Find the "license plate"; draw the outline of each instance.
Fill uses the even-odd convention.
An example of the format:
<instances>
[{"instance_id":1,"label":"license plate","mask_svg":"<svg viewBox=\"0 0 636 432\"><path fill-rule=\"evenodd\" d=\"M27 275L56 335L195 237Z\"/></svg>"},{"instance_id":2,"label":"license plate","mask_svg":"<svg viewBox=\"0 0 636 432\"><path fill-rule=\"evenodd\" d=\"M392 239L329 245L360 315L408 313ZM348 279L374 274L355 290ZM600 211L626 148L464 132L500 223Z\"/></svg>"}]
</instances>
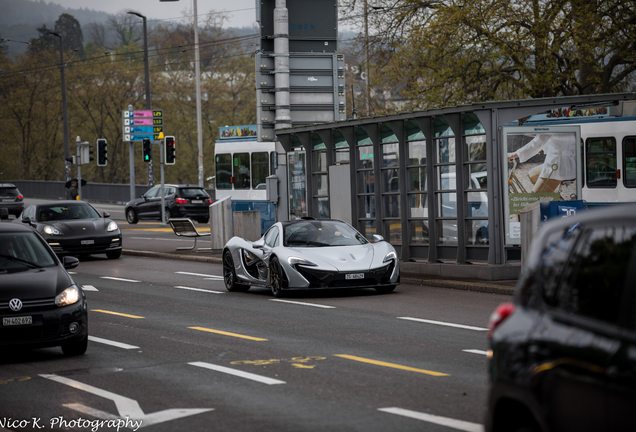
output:
<instances>
[{"instance_id":1,"label":"license plate","mask_svg":"<svg viewBox=\"0 0 636 432\"><path fill-rule=\"evenodd\" d=\"M81 240L81 244L84 245L89 245L94 244L95 241L93 240Z\"/></svg>"},{"instance_id":2,"label":"license plate","mask_svg":"<svg viewBox=\"0 0 636 432\"><path fill-rule=\"evenodd\" d=\"M354 279L364 279L364 273L358 273L354 274L347 274L345 275L345 279L349 280Z\"/></svg>"},{"instance_id":3,"label":"license plate","mask_svg":"<svg viewBox=\"0 0 636 432\"><path fill-rule=\"evenodd\" d=\"M191 202L194 204L201 204L204 202L201 200L192 200Z\"/></svg>"},{"instance_id":4,"label":"license plate","mask_svg":"<svg viewBox=\"0 0 636 432\"><path fill-rule=\"evenodd\" d=\"M24 325L32 324L32 317L30 316L23 316L21 317L20 317L3 318L3 326Z\"/></svg>"}]
</instances>

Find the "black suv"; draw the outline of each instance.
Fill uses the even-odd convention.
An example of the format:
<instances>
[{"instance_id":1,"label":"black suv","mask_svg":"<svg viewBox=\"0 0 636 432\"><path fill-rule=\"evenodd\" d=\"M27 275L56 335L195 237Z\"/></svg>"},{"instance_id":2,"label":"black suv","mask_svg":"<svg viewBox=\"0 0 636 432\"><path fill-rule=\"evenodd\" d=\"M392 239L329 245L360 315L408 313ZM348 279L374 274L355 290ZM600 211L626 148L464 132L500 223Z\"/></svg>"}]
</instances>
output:
<instances>
[{"instance_id":1,"label":"black suv","mask_svg":"<svg viewBox=\"0 0 636 432\"><path fill-rule=\"evenodd\" d=\"M490 345L489 375L490 387L485 429L489 432L510 431L595 431L634 431L636 427L633 415L636 401L636 204L626 204L602 210L588 210L573 217L545 223L532 245L512 303L501 304L491 316L489 333Z\"/></svg>"},{"instance_id":2,"label":"black suv","mask_svg":"<svg viewBox=\"0 0 636 432\"><path fill-rule=\"evenodd\" d=\"M23 211L24 205L23 196L14 184L4 183L0 183L0 208L6 208L9 214L12 214L17 217Z\"/></svg>"},{"instance_id":3,"label":"black suv","mask_svg":"<svg viewBox=\"0 0 636 432\"><path fill-rule=\"evenodd\" d=\"M184 217L196 220L202 223L207 223L209 219L209 207L213 202L209 195L203 188L193 185L182 185L164 184L164 195L165 215L166 221L171 218L175 218ZM140 219L161 220L161 185L155 185L139 198L129 202L126 205L125 212L126 218L129 224L136 224Z\"/></svg>"}]
</instances>

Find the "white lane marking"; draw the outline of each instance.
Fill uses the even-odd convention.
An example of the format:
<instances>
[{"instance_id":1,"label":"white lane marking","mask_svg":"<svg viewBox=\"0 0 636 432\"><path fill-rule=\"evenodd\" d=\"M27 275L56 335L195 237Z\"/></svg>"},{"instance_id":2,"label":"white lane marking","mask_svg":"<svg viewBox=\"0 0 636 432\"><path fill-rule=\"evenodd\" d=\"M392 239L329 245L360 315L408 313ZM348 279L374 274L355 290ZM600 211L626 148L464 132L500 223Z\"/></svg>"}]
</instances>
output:
<instances>
[{"instance_id":1,"label":"white lane marking","mask_svg":"<svg viewBox=\"0 0 636 432\"><path fill-rule=\"evenodd\" d=\"M76 275L77 273L78 272L74 272L68 271L68 274L72 275Z\"/></svg>"},{"instance_id":2,"label":"white lane marking","mask_svg":"<svg viewBox=\"0 0 636 432\"><path fill-rule=\"evenodd\" d=\"M336 308L332 306L302 302L285 300L277 299L270 299L270 301L280 302L294 304L306 306L309 306L321 308Z\"/></svg>"},{"instance_id":3,"label":"white lane marking","mask_svg":"<svg viewBox=\"0 0 636 432\"><path fill-rule=\"evenodd\" d=\"M182 286L175 286L174 288L189 290L196 291L211 293L218 294L223 294L226 292L220 291L209 290L203 289L190 287Z\"/></svg>"},{"instance_id":4,"label":"white lane marking","mask_svg":"<svg viewBox=\"0 0 636 432\"><path fill-rule=\"evenodd\" d=\"M199 367L205 368L232 375L252 380L266 384L270 385L281 384L285 384L285 382L267 377L246 372L234 369L208 363L204 362L192 362L187 364Z\"/></svg>"},{"instance_id":5,"label":"white lane marking","mask_svg":"<svg viewBox=\"0 0 636 432\"><path fill-rule=\"evenodd\" d=\"M137 401L102 389L98 388L64 377L48 374L40 374L41 377L55 381L72 387L113 401L119 413L120 418L134 419L134 421L140 421L143 427L197 414L214 410L212 409L169 409L148 414L144 413ZM84 409L91 409L95 415L100 414L107 416L102 418L112 418L112 414L97 410L81 405L71 404L70 408L80 408L80 413Z\"/></svg>"},{"instance_id":6,"label":"white lane marking","mask_svg":"<svg viewBox=\"0 0 636 432\"><path fill-rule=\"evenodd\" d=\"M95 342L113 346L125 349L137 349L140 347L119 342L108 340L93 336L89 336L89 340Z\"/></svg>"},{"instance_id":7,"label":"white lane marking","mask_svg":"<svg viewBox=\"0 0 636 432\"><path fill-rule=\"evenodd\" d=\"M98 418L110 420L118 419L118 417L116 416L100 410L86 406L80 403L73 403L71 404L63 404L63 406L74 410L93 417Z\"/></svg>"},{"instance_id":8,"label":"white lane marking","mask_svg":"<svg viewBox=\"0 0 636 432\"><path fill-rule=\"evenodd\" d=\"M486 328L471 326L452 323L430 320L408 317L396 317L399 319L407 320L426 323L444 326L446 326L465 329L479 331L487 331L488 329Z\"/></svg>"},{"instance_id":9,"label":"white lane marking","mask_svg":"<svg viewBox=\"0 0 636 432\"><path fill-rule=\"evenodd\" d=\"M434 415L398 408L392 407L390 408L383 408L377 409L380 411L415 419L448 427L458 430L469 432L484 432L484 427L480 424L458 420Z\"/></svg>"},{"instance_id":10,"label":"white lane marking","mask_svg":"<svg viewBox=\"0 0 636 432\"><path fill-rule=\"evenodd\" d=\"M477 354L482 355L487 355L487 351L480 350L474 349L464 349L466 350L461 350L464 352Z\"/></svg>"},{"instance_id":11,"label":"white lane marking","mask_svg":"<svg viewBox=\"0 0 636 432\"><path fill-rule=\"evenodd\" d=\"M138 280L125 279L123 278L110 277L104 276L106 277L101 277L99 278L106 279L121 281L137 283L142 282Z\"/></svg>"},{"instance_id":12,"label":"white lane marking","mask_svg":"<svg viewBox=\"0 0 636 432\"><path fill-rule=\"evenodd\" d=\"M82 289L85 291L98 291L98 289L91 285L82 285Z\"/></svg>"},{"instance_id":13,"label":"white lane marking","mask_svg":"<svg viewBox=\"0 0 636 432\"><path fill-rule=\"evenodd\" d=\"M195 273L187 272L174 272L177 274L190 275L194 276L198 276L215 279L222 280L223 280L223 276L214 275L204 274Z\"/></svg>"}]
</instances>

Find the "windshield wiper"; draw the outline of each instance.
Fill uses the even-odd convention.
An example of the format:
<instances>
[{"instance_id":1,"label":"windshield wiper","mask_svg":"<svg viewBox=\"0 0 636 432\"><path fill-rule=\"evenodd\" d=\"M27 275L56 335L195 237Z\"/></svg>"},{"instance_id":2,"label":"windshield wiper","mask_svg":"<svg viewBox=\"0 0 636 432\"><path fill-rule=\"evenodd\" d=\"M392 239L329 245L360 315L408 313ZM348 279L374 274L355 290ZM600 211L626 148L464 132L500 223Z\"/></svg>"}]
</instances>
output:
<instances>
[{"instance_id":1,"label":"windshield wiper","mask_svg":"<svg viewBox=\"0 0 636 432\"><path fill-rule=\"evenodd\" d=\"M20 263L32 268L43 268L43 267L39 265L26 260L11 256L5 255L0 255L0 258L4 258L14 262Z\"/></svg>"},{"instance_id":2,"label":"windshield wiper","mask_svg":"<svg viewBox=\"0 0 636 432\"><path fill-rule=\"evenodd\" d=\"M328 244L316 241L300 241L296 240L298 241L288 241L287 246L299 245L316 246L320 247L325 246L332 246Z\"/></svg>"}]
</instances>

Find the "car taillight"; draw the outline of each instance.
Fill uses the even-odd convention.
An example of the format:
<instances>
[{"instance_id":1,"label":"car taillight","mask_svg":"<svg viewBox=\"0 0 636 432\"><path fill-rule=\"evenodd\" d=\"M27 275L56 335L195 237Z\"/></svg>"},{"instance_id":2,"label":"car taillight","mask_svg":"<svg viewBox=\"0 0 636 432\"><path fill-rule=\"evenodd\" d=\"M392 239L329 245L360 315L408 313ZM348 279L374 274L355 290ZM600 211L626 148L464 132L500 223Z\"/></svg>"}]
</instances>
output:
<instances>
[{"instance_id":1,"label":"car taillight","mask_svg":"<svg viewBox=\"0 0 636 432\"><path fill-rule=\"evenodd\" d=\"M213 203L212 199L208 199L205 201L209 204L212 204Z\"/></svg>"},{"instance_id":2,"label":"car taillight","mask_svg":"<svg viewBox=\"0 0 636 432\"><path fill-rule=\"evenodd\" d=\"M177 198L175 199L176 203L181 204L185 204L189 201L187 199L181 198Z\"/></svg>"},{"instance_id":3,"label":"car taillight","mask_svg":"<svg viewBox=\"0 0 636 432\"><path fill-rule=\"evenodd\" d=\"M491 315L489 319L489 324L488 337L490 338L494 330L514 312L515 308L514 304L510 303L501 303L495 310Z\"/></svg>"},{"instance_id":4,"label":"car taillight","mask_svg":"<svg viewBox=\"0 0 636 432\"><path fill-rule=\"evenodd\" d=\"M23 195L18 195L17 198L17 200L22 200L23 199Z\"/></svg>"}]
</instances>

